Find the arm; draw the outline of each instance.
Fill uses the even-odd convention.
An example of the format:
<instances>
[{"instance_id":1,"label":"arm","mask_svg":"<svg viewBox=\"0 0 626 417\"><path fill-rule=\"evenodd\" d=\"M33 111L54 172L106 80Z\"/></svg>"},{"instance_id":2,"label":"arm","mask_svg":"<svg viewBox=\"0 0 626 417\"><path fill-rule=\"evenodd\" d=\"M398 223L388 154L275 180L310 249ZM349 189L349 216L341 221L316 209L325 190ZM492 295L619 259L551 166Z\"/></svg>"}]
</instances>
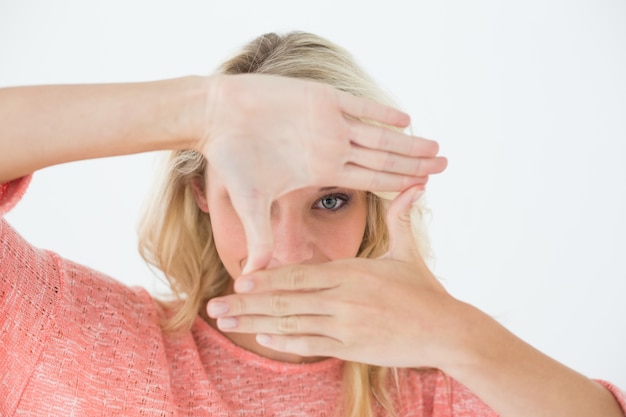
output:
<instances>
[{"instance_id":1,"label":"arm","mask_svg":"<svg viewBox=\"0 0 626 417\"><path fill-rule=\"evenodd\" d=\"M166 149L193 149L202 153L225 181L233 205L242 220L248 240L249 255L248 270L263 268L269 261L273 245L269 211L273 199L296 189L314 185L398 191L412 185L425 183L428 175L445 170L446 160L437 156L438 146L435 142L409 136L367 121L403 129L409 124L409 117L398 110L338 91L324 84L282 77L248 74L231 76L191 77L144 83L24 87L0 89L0 181L7 181L47 166L76 160Z\"/></svg>"},{"instance_id":2,"label":"arm","mask_svg":"<svg viewBox=\"0 0 626 417\"><path fill-rule=\"evenodd\" d=\"M192 149L202 153L225 181L226 188L245 229L249 251L247 270L261 269L269 262L273 245L269 212L272 200L290 191L312 185L395 191L426 182L427 176L445 170L446 160L437 156L438 146L434 141L409 136L381 125L404 129L409 123L409 116L395 109L341 92L321 83L267 75L247 74L231 76L191 77L144 83L23 87L0 89L0 181L8 181L47 166L76 160L166 149Z\"/></svg>"},{"instance_id":3,"label":"arm","mask_svg":"<svg viewBox=\"0 0 626 417\"><path fill-rule=\"evenodd\" d=\"M518 338L486 314L472 306L466 305L462 309L466 312L463 327L459 327L463 340L457 345L463 348L455 355L457 359L453 361L448 361L446 372L467 386L484 401L503 416L566 416L570 417L581 416L624 416L625 411L621 409L613 395L604 387L547 356Z\"/></svg>"},{"instance_id":4,"label":"arm","mask_svg":"<svg viewBox=\"0 0 626 417\"><path fill-rule=\"evenodd\" d=\"M158 150L193 148L193 139L197 139L197 121L201 116L197 103L201 103L206 92L206 83L201 77L188 77L157 82L118 84L37 86L0 89L0 182L11 180L48 166L78 160Z\"/></svg>"},{"instance_id":5,"label":"arm","mask_svg":"<svg viewBox=\"0 0 626 417\"><path fill-rule=\"evenodd\" d=\"M380 366L417 368L424 367L437 367L468 388L491 408L504 417L551 416L585 417L592 416L616 417L625 415L616 400L606 388L548 357L516 337L493 319L473 306L461 302L449 295L423 262L411 233L410 208L415 190L411 189L396 198L389 209L390 251L381 259L344 259L317 265L293 265L266 271L259 271L234 281L237 294L211 299L207 310L220 327L222 317L236 318L236 326L222 329L229 332L257 333L257 343L275 350L305 356L328 356ZM226 303L219 312L211 307L217 303Z\"/></svg>"}]
</instances>

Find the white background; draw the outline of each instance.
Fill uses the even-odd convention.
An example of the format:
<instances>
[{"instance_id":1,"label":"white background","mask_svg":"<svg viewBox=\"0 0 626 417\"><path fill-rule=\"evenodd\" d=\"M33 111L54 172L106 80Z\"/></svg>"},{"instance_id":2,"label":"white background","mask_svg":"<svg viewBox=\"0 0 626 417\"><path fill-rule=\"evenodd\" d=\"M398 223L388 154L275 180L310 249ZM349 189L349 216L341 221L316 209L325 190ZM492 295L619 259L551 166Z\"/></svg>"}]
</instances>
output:
<instances>
[{"instance_id":1,"label":"white background","mask_svg":"<svg viewBox=\"0 0 626 417\"><path fill-rule=\"evenodd\" d=\"M483 309L534 346L591 377L608 379L626 389L626 39L626 3L622 0L496 2L492 1L391 1L377 2L349 1L282 2L272 1L142 1L0 0L0 85L148 80L209 72L249 39L267 31L307 30L325 36L350 50L375 79L394 94L400 106L413 116L415 133L440 141L442 153L450 158L448 171L430 179L428 200L432 209L431 229L437 260L435 271L454 295ZM24 201L7 217L30 241L110 274L127 283L160 292L157 279L137 255L135 228L141 204L151 179L154 154L73 163L38 172Z\"/></svg>"}]
</instances>

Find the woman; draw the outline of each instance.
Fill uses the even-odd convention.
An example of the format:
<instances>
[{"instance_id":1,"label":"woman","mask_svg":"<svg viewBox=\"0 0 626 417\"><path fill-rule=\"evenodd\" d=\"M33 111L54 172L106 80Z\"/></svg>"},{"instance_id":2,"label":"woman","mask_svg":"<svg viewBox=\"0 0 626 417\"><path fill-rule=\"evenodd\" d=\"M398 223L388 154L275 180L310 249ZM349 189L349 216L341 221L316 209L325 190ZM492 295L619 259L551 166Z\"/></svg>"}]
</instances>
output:
<instances>
[{"instance_id":1,"label":"woman","mask_svg":"<svg viewBox=\"0 0 626 417\"><path fill-rule=\"evenodd\" d=\"M44 166L77 159L161 149L174 149L141 225L140 248L145 258L164 272L179 298L171 302L155 302L144 290L130 289L93 271L27 245L3 220L1 228L0 276L3 290L2 341L4 414L252 415L421 415L425 416L560 415L623 415L624 396L608 383L591 381L527 346L482 312L449 296L421 260L428 252L427 240L419 228L419 199L427 177L446 168L435 143L403 135L386 127L405 128L407 116L380 104L389 101L340 47L313 35L294 32L285 36L269 34L256 39L220 68L221 76L163 81L155 84L8 89L0 97L2 169L4 210L16 202L28 182L29 174ZM403 191L391 204L373 191ZM49 109L59 99L65 107ZM298 77L326 84L292 80Z\"/></svg>"}]
</instances>

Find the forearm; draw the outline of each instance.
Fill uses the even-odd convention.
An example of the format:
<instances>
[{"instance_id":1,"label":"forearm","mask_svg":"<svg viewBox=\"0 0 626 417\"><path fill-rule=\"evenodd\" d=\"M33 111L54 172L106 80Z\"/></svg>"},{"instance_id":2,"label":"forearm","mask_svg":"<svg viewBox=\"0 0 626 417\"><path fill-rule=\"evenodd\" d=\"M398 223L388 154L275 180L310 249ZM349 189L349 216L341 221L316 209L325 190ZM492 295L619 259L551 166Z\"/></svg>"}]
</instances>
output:
<instances>
[{"instance_id":1,"label":"forearm","mask_svg":"<svg viewBox=\"0 0 626 417\"><path fill-rule=\"evenodd\" d=\"M78 160L159 150L189 148L197 138L201 130L199 124L206 99L208 79L200 77L187 77L160 81L140 83L17 87L0 89L0 181L4 182L52 165Z\"/></svg>"},{"instance_id":2,"label":"forearm","mask_svg":"<svg viewBox=\"0 0 626 417\"><path fill-rule=\"evenodd\" d=\"M503 417L548 416L566 416L570 417L587 416L621 417L623 413L611 393L599 384L570 369L545 355L518 338L494 320L475 308L468 306L470 324L464 334L466 346L472 347L463 351L456 363L444 371L468 387L486 403Z\"/></svg>"}]
</instances>

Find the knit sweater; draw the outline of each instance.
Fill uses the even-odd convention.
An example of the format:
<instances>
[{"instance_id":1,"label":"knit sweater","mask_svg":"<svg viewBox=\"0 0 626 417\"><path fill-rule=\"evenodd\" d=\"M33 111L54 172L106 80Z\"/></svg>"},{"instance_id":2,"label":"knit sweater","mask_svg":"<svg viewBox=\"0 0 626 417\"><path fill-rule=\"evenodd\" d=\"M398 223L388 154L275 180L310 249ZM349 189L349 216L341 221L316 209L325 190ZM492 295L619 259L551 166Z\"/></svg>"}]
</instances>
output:
<instances>
[{"instance_id":1,"label":"knit sweater","mask_svg":"<svg viewBox=\"0 0 626 417\"><path fill-rule=\"evenodd\" d=\"M160 321L169 314L163 304L155 301L143 288L128 287L101 273L62 258L53 252L36 248L26 242L2 217L0 224L0 416L109 416L114 415L203 416L335 416L341 413L343 361L332 358L305 364L284 363L259 356L236 345L197 316L189 332L163 333ZM390 382L389 389L398 416L469 417L497 415L464 386L440 372L403 369L399 371L399 385ZM0 185L0 216L16 204L26 188L30 177ZM600 382L609 389L626 411L626 396L611 384ZM379 408L378 415L386 414Z\"/></svg>"}]
</instances>

